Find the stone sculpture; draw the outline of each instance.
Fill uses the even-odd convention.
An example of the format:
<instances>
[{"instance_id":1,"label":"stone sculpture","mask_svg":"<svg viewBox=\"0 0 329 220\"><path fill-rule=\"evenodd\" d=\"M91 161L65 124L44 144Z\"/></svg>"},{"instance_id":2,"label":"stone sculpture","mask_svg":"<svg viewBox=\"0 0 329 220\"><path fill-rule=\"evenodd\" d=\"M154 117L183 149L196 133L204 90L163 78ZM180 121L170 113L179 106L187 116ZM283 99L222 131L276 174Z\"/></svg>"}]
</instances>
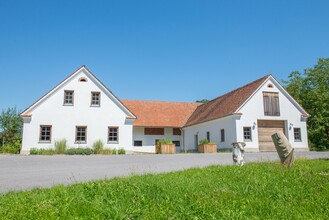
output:
<instances>
[{"instance_id":1,"label":"stone sculpture","mask_svg":"<svg viewBox=\"0 0 329 220\"><path fill-rule=\"evenodd\" d=\"M281 162L284 166L292 167L294 160L294 150L286 137L283 132L279 131L280 132L277 132L272 135L272 139L274 143L276 149L280 158Z\"/></svg>"},{"instance_id":2,"label":"stone sculpture","mask_svg":"<svg viewBox=\"0 0 329 220\"><path fill-rule=\"evenodd\" d=\"M243 166L244 164L244 151L245 153L244 147L247 145L243 142L233 142L232 144L233 148L232 153L233 159L233 163L236 165Z\"/></svg>"}]
</instances>

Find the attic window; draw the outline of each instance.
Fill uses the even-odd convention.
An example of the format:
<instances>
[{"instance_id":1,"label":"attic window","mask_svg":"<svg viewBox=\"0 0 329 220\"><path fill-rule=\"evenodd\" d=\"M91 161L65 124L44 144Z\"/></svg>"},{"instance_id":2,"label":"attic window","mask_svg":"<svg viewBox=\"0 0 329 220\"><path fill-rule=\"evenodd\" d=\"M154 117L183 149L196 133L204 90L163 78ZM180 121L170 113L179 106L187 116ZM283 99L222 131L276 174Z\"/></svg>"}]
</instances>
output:
<instances>
[{"instance_id":1,"label":"attic window","mask_svg":"<svg viewBox=\"0 0 329 220\"><path fill-rule=\"evenodd\" d=\"M79 82L87 82L87 79L85 77L81 77L80 79L79 77Z\"/></svg>"},{"instance_id":2,"label":"attic window","mask_svg":"<svg viewBox=\"0 0 329 220\"><path fill-rule=\"evenodd\" d=\"M273 84L268 84L267 88L268 87L269 88L273 88L274 87Z\"/></svg>"}]
</instances>

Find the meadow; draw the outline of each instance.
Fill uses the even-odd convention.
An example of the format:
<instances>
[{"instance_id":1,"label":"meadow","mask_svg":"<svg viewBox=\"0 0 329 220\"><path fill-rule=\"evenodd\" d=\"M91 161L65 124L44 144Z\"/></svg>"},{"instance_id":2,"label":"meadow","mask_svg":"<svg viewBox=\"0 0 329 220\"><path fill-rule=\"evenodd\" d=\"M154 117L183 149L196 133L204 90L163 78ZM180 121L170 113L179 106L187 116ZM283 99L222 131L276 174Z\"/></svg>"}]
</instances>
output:
<instances>
[{"instance_id":1,"label":"meadow","mask_svg":"<svg viewBox=\"0 0 329 220\"><path fill-rule=\"evenodd\" d=\"M298 159L291 169L283 168L279 162L250 163L242 167L234 166L214 166L156 175L152 174L107 180L103 180L77 184L69 186L57 186L47 189L38 189L22 192L12 192L0 195L0 213L1 219L329 219L329 159L312 160Z\"/></svg>"}]
</instances>

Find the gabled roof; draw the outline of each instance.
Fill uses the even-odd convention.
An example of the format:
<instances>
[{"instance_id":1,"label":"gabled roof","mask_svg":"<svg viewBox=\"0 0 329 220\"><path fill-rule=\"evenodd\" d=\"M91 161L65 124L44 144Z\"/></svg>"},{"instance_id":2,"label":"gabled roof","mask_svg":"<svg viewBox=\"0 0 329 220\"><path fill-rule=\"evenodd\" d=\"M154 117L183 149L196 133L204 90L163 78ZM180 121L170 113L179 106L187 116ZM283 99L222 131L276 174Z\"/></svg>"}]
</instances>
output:
<instances>
[{"instance_id":1,"label":"gabled roof","mask_svg":"<svg viewBox=\"0 0 329 220\"><path fill-rule=\"evenodd\" d=\"M187 102L178 102L156 101L152 101L130 100L122 100L123 104L131 111L137 116L137 120L134 122L133 126L140 127L183 127L187 121L190 116L201 103Z\"/></svg>"},{"instance_id":2,"label":"gabled roof","mask_svg":"<svg viewBox=\"0 0 329 220\"><path fill-rule=\"evenodd\" d=\"M236 112L243 103L254 93L256 89L260 87L271 75L268 75L263 77L244 86L230 92L212 100L200 106L196 109L188 120L185 126L189 126L205 122L212 120L230 115L237 114Z\"/></svg>"},{"instance_id":3,"label":"gabled roof","mask_svg":"<svg viewBox=\"0 0 329 220\"><path fill-rule=\"evenodd\" d=\"M97 84L98 82L98 86L103 87L103 88L108 94L108 95L112 96L115 101L117 101L117 104L120 105L127 115L128 120L129 119L136 119L136 116L131 112L129 110L113 93L113 92L106 87L89 69L87 69L85 65L83 65L66 78L47 93L30 106L21 113L20 114L21 117L31 117L33 109L34 109L55 92L63 85L69 81L82 71L85 71Z\"/></svg>"}]
</instances>

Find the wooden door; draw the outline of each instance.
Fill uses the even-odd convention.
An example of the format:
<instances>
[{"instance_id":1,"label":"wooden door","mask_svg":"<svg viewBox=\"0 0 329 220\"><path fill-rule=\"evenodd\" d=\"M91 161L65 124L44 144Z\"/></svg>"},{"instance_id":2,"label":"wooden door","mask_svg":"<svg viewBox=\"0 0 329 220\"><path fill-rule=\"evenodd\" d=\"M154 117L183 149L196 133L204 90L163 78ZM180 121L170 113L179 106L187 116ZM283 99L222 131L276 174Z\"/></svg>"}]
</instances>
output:
<instances>
[{"instance_id":1,"label":"wooden door","mask_svg":"<svg viewBox=\"0 0 329 220\"><path fill-rule=\"evenodd\" d=\"M259 146L259 150L262 151L276 151L275 146L272 140L272 138L271 136L275 133L279 131L282 131L285 135L285 125L284 121L280 120L258 120L258 132Z\"/></svg>"}]
</instances>

